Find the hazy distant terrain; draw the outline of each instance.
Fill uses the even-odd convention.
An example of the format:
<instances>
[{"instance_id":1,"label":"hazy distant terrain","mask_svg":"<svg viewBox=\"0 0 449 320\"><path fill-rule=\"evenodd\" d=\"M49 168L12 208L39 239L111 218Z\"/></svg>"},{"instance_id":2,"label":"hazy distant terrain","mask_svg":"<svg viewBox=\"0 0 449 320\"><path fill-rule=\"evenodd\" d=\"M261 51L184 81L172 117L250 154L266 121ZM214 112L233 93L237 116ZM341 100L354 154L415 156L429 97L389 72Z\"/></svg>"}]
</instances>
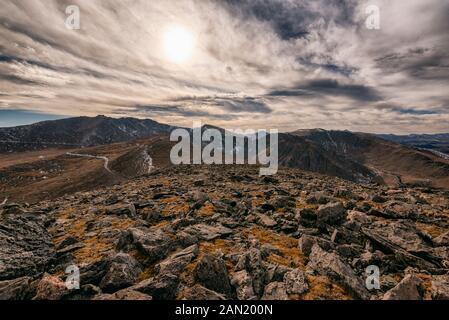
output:
<instances>
[{"instance_id":1,"label":"hazy distant terrain","mask_svg":"<svg viewBox=\"0 0 449 320\"><path fill-rule=\"evenodd\" d=\"M425 149L432 150L443 153L449 156L449 132L444 134L434 134L410 135L401 136L395 135L378 135L385 139L413 147Z\"/></svg>"}]
</instances>

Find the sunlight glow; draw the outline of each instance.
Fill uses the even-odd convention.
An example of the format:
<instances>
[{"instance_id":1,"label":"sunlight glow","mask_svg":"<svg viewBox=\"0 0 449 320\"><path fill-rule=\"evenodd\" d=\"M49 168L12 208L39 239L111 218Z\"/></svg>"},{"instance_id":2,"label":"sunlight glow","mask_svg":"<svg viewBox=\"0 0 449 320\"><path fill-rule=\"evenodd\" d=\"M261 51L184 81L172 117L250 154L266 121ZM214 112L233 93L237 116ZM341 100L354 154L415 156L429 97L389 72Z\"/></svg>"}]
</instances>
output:
<instances>
[{"instance_id":1,"label":"sunlight glow","mask_svg":"<svg viewBox=\"0 0 449 320\"><path fill-rule=\"evenodd\" d=\"M172 27L165 32L164 39L164 43L165 53L168 59L169 60L174 63L181 64L187 62L192 55L195 45L195 39L192 33L182 27Z\"/></svg>"}]
</instances>

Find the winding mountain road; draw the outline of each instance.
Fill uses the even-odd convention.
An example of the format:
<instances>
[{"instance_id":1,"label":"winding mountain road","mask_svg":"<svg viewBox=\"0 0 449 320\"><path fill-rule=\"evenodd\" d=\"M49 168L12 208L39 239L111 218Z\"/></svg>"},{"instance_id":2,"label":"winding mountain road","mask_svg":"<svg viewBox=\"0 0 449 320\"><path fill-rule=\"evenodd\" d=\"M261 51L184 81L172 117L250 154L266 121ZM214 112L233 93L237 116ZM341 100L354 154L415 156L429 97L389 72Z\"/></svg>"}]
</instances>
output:
<instances>
[{"instance_id":1,"label":"winding mountain road","mask_svg":"<svg viewBox=\"0 0 449 320\"><path fill-rule=\"evenodd\" d=\"M109 173L114 174L110 169L109 166L109 158L102 156L98 156L86 154L82 154L67 152L66 155L76 157L81 157L95 159L103 160L104 162L104 167Z\"/></svg>"}]
</instances>

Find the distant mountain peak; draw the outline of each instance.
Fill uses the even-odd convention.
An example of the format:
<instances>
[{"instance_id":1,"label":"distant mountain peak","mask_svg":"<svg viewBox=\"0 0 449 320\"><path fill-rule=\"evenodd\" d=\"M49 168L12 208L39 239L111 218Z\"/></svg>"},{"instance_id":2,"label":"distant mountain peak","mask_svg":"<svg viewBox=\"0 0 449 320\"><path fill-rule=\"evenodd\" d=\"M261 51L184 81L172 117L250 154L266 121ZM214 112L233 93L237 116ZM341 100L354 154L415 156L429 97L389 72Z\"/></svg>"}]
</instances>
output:
<instances>
[{"instance_id":1,"label":"distant mountain peak","mask_svg":"<svg viewBox=\"0 0 449 320\"><path fill-rule=\"evenodd\" d=\"M88 147L143 138L148 138L156 135L167 134L174 128L165 124L161 124L155 121L148 119L124 118L112 118L102 115L94 117L80 117L49 121L40 122L32 125L8 128L0 128L0 152L22 151L43 149L52 146L69 146Z\"/></svg>"}]
</instances>

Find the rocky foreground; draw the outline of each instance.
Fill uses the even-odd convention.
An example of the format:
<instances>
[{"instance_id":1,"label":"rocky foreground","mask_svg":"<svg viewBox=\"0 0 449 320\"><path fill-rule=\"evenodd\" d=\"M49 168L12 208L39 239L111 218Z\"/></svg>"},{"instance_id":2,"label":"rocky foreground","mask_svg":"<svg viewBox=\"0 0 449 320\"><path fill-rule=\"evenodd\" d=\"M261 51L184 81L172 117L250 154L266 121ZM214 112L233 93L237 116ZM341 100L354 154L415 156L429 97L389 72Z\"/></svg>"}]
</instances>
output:
<instances>
[{"instance_id":1,"label":"rocky foreground","mask_svg":"<svg viewBox=\"0 0 449 320\"><path fill-rule=\"evenodd\" d=\"M203 167L183 166L166 169L112 188L67 196L58 200L31 205L6 204L0 208L0 299L92 299L96 300L155 299L299 299L449 299L449 192L423 188L409 189L393 189L374 185L362 186L338 179L292 169L282 169L275 177L258 177L258 167ZM80 289L67 289L65 268L72 265L80 269ZM380 268L380 289L368 290L366 267L375 265Z\"/></svg>"}]
</instances>

